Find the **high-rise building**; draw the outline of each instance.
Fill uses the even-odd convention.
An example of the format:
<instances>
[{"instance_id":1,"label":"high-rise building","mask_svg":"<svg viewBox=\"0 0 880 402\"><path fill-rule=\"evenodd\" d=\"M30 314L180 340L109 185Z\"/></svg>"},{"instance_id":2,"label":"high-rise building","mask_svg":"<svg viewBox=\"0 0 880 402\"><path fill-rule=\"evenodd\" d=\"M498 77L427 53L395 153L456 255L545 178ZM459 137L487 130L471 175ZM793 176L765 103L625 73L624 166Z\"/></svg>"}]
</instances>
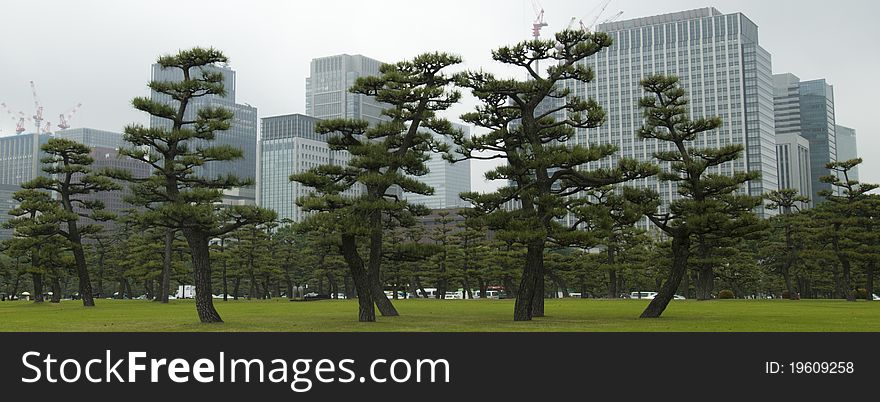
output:
<instances>
[{"instance_id":1,"label":"high-rise building","mask_svg":"<svg viewBox=\"0 0 880 402\"><path fill-rule=\"evenodd\" d=\"M797 134L791 133L777 135L777 150L779 185L780 189L796 189L800 195L804 195L808 197L812 194L812 185L810 173L810 146L809 141ZM808 203L800 203L799 208L804 209L809 208L814 204L812 198Z\"/></svg>"},{"instance_id":2,"label":"high-rise building","mask_svg":"<svg viewBox=\"0 0 880 402\"><path fill-rule=\"evenodd\" d=\"M297 199L310 193L313 189L289 180L290 175L303 172L322 165L346 165L350 157L346 151L331 151L323 135L315 133L315 125L318 119L300 114L285 115L262 118L258 188L257 202L259 206L275 210L279 220L288 219L297 222L301 221L307 214L296 205ZM358 194L359 186L345 192L344 195L352 196Z\"/></svg>"},{"instance_id":3,"label":"high-rise building","mask_svg":"<svg viewBox=\"0 0 880 402\"><path fill-rule=\"evenodd\" d=\"M820 182L821 177L833 173L825 167L827 163L838 159L835 126L833 87L823 79L808 81L802 81L792 73L774 75L774 99L776 119L776 135L796 134L808 140L810 152L811 186L812 193L808 195L815 205L825 200L818 193L823 190L832 190L831 184Z\"/></svg>"},{"instance_id":4,"label":"high-rise building","mask_svg":"<svg viewBox=\"0 0 880 402\"><path fill-rule=\"evenodd\" d=\"M93 148L97 147L115 149L131 146L132 145L124 141L121 133L114 132L89 128L74 128L57 131L52 135L57 138L69 139Z\"/></svg>"},{"instance_id":5,"label":"high-rise building","mask_svg":"<svg viewBox=\"0 0 880 402\"><path fill-rule=\"evenodd\" d=\"M34 158L34 149L38 149L51 138L48 134L40 134L38 137L30 133L24 133L19 135L0 137L0 184L13 185L17 186L25 182L32 180L37 175L42 174L40 159L44 157L44 153L40 152ZM38 143L34 144L35 138L38 138Z\"/></svg>"},{"instance_id":6,"label":"high-rise building","mask_svg":"<svg viewBox=\"0 0 880 402\"><path fill-rule=\"evenodd\" d=\"M232 111L234 115L230 129L216 132L215 139L209 145L227 145L240 149L243 154L243 158L231 161L223 161L209 162L196 170L196 174L212 178L231 174L243 179L255 180L256 176L257 118L257 109L249 105L236 103L235 71L227 67L217 66L205 70L222 73L224 88L226 92L226 96L210 95L192 99L186 113L186 119L194 119L201 108L212 107L219 107ZM178 82L183 80L183 72L179 69L164 69L158 64L152 64L152 80ZM167 96L153 91L151 95L152 100L174 105L180 104ZM169 120L151 116L150 127L157 127L172 128ZM202 73L194 67L190 73L194 75Z\"/></svg>"},{"instance_id":7,"label":"high-rise building","mask_svg":"<svg viewBox=\"0 0 880 402\"><path fill-rule=\"evenodd\" d=\"M410 193L403 193L404 197L411 203L421 204L431 209L441 209L470 207L470 204L459 197L461 193L470 191L470 160L468 159L453 164L443 159L441 154L432 153L429 160L425 162L429 170L428 174L415 178L434 188L434 194L429 196ZM448 145L455 150L455 145L451 138L434 134L435 139ZM466 137L469 137L469 126L453 123L455 128L463 131Z\"/></svg>"},{"instance_id":8,"label":"high-rise building","mask_svg":"<svg viewBox=\"0 0 880 402\"><path fill-rule=\"evenodd\" d=\"M341 54L313 59L310 64L310 75L306 80L306 114L320 119L342 118L359 119L375 124L388 119L381 114L385 106L371 97L359 94L355 94L348 91L358 77L375 76L380 74L379 69L382 62L360 55Z\"/></svg>"},{"instance_id":9,"label":"high-rise building","mask_svg":"<svg viewBox=\"0 0 880 402\"><path fill-rule=\"evenodd\" d=\"M5 184L0 184L0 241L11 238L13 234L13 230L4 228L4 224L8 221L13 218L9 213L10 211L18 206L18 202L13 199L13 194L21 188L17 185Z\"/></svg>"},{"instance_id":10,"label":"high-rise building","mask_svg":"<svg viewBox=\"0 0 880 402\"><path fill-rule=\"evenodd\" d=\"M744 171L761 172L761 178L748 183L743 192L758 196L778 188L773 106L773 89L770 53L760 46L757 25L742 13L723 14L712 7L598 25L597 31L607 32L614 40L611 46L583 62L595 72L595 79L589 83L571 82L565 83L576 96L596 99L606 113L606 123L596 129L579 130L570 140L570 144L614 144L619 150L613 157L591 164L588 168L615 166L622 156L654 162L653 153L669 149L670 144L655 140L642 140L636 134L644 120L638 101L646 95L639 82L651 74L677 75L689 99L688 112L692 118L719 116L724 121L721 128L703 134L693 145L697 147L717 147L736 144L744 146L742 158L715 168L714 173L728 174ZM659 193L665 207L679 196L676 185L651 177L628 184L653 189ZM765 215L772 213L760 207L758 213Z\"/></svg>"},{"instance_id":11,"label":"high-rise building","mask_svg":"<svg viewBox=\"0 0 880 402\"><path fill-rule=\"evenodd\" d=\"M836 125L835 130L836 140L837 160L844 161L858 158L859 156L856 138L856 130L851 128L839 125ZM857 165L851 172L851 176L849 178L852 180L859 180L859 169Z\"/></svg>"}]
</instances>

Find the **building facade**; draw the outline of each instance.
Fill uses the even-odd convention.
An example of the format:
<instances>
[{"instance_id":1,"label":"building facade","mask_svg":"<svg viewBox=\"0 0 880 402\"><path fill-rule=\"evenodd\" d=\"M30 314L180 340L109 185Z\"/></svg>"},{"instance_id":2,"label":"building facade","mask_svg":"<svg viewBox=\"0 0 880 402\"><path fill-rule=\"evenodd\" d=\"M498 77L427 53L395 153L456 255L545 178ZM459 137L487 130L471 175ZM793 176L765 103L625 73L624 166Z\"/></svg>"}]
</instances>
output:
<instances>
[{"instance_id":1,"label":"building facade","mask_svg":"<svg viewBox=\"0 0 880 402\"><path fill-rule=\"evenodd\" d=\"M383 62L360 55L353 55L341 54L313 59L310 64L310 75L306 80L306 114L320 119L344 118L364 120L374 124L388 119L381 114L385 106L371 97L352 93L348 91L358 77L375 76L380 74L379 69Z\"/></svg>"},{"instance_id":2,"label":"building facade","mask_svg":"<svg viewBox=\"0 0 880 402\"><path fill-rule=\"evenodd\" d=\"M0 137L0 184L11 185L17 186L25 182L32 180L37 175L42 174L40 159L46 155L38 150L38 156L34 159L34 151L47 142L52 137L47 134L41 134L37 136L31 133L22 133L24 134Z\"/></svg>"},{"instance_id":3,"label":"building facade","mask_svg":"<svg viewBox=\"0 0 880 402\"><path fill-rule=\"evenodd\" d=\"M20 189L19 185L5 184L0 184L0 241L8 239L13 236L13 230L5 228L4 224L8 221L13 218L9 213L10 211L18 206L18 202L13 197L14 193Z\"/></svg>"},{"instance_id":4,"label":"building facade","mask_svg":"<svg viewBox=\"0 0 880 402\"><path fill-rule=\"evenodd\" d=\"M611 47L584 61L595 73L595 78L591 83L570 82L565 85L581 99L594 98L606 112L606 123L597 128L579 130L570 140L570 144L613 144L619 149L613 157L591 164L590 168L615 166L622 156L652 162L654 152L668 150L671 145L655 140L642 140L636 134L644 119L638 104L645 93L639 82L650 74L676 75L689 98L688 111L692 118L719 116L724 121L721 128L703 134L693 145L697 147L718 147L735 144L743 145L745 151L740 159L720 166L713 173L730 174L741 171L761 172L761 178L750 182L741 191L757 196L778 189L771 58L770 54L759 45L758 26L742 13L723 14L713 7L598 25L597 30L606 32L614 39ZM628 184L653 189L661 196L663 209L679 196L675 184L652 177ZM773 213L760 208L759 213L765 215Z\"/></svg>"},{"instance_id":5,"label":"building facade","mask_svg":"<svg viewBox=\"0 0 880 402\"><path fill-rule=\"evenodd\" d=\"M820 191L833 189L831 185L820 181L821 177L833 173L825 167L827 163L838 159L835 120L833 87L823 79L802 82L795 74L785 73L773 75L774 85L774 99L776 119L776 135L796 134L808 140L810 145L811 191L809 195L815 206L825 199L819 195Z\"/></svg>"},{"instance_id":6,"label":"building facade","mask_svg":"<svg viewBox=\"0 0 880 402\"><path fill-rule=\"evenodd\" d=\"M403 193L404 198L411 203L421 204L433 210L438 209L461 208L470 207L470 203L461 199L459 194L471 191L470 176L470 159L455 163L450 163L442 158L442 154L432 153L429 160L425 162L429 171L426 175L415 178L434 188L434 194L429 196L411 193ZM455 145L451 138L434 134L436 140L447 145L452 149L455 149ZM452 123L455 128L464 132L466 137L469 137L469 127L458 123Z\"/></svg>"},{"instance_id":7,"label":"building facade","mask_svg":"<svg viewBox=\"0 0 880 402\"><path fill-rule=\"evenodd\" d=\"M226 96L210 95L191 100L186 113L186 119L194 119L200 110L207 107L223 108L232 111L234 116L229 130L217 131L211 145L227 145L242 150L243 158L230 161L209 162L196 170L196 174L212 178L231 174L243 179L256 180L257 150L257 109L249 105L236 103L236 78L235 71L227 67L214 67L207 70L222 73ZM178 82L183 80L183 75L181 69L165 69L157 64L152 64L152 80ZM178 102L173 100L168 96L152 91L151 96L152 100L177 106ZM171 124L169 120L152 116L150 122L150 126L171 129ZM201 74L198 70L192 69L191 74Z\"/></svg>"},{"instance_id":8,"label":"building facade","mask_svg":"<svg viewBox=\"0 0 880 402\"><path fill-rule=\"evenodd\" d=\"M837 160L844 161L854 159L859 157L856 136L856 130L851 128L839 125L836 125L835 129ZM857 166L851 171L851 175L849 178L853 180L859 180L859 167Z\"/></svg>"},{"instance_id":9,"label":"building facade","mask_svg":"<svg viewBox=\"0 0 880 402\"><path fill-rule=\"evenodd\" d=\"M110 131L87 128L75 128L57 131L52 135L57 138L61 138L75 141L93 148L97 147L113 149L120 149L131 145L123 140L123 134Z\"/></svg>"},{"instance_id":10,"label":"building facade","mask_svg":"<svg viewBox=\"0 0 880 402\"><path fill-rule=\"evenodd\" d=\"M290 175L303 172L322 165L346 165L351 157L347 152L330 150L323 135L315 133L315 126L319 119L301 114L284 115L262 118L258 188L257 201L259 206L274 210L278 213L278 220L288 219L298 223L308 215L296 205L296 200L310 193L313 189L289 180ZM342 194L352 197L360 192L359 187L355 187Z\"/></svg>"},{"instance_id":11,"label":"building facade","mask_svg":"<svg viewBox=\"0 0 880 402\"><path fill-rule=\"evenodd\" d=\"M797 134L790 133L777 135L777 149L779 185L780 189L794 189L798 191L798 194L810 197L812 190L809 141ZM800 203L799 208L804 209L812 207L813 203L812 197L809 202L804 203Z\"/></svg>"}]
</instances>

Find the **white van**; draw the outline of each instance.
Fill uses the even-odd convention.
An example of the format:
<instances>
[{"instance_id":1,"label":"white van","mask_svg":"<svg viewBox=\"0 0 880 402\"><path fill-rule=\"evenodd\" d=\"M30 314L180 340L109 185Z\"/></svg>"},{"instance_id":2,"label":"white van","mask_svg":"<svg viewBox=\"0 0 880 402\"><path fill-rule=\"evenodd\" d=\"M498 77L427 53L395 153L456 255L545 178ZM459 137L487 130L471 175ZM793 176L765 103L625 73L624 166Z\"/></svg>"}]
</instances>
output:
<instances>
[{"instance_id":1,"label":"white van","mask_svg":"<svg viewBox=\"0 0 880 402\"><path fill-rule=\"evenodd\" d=\"M646 299L650 300L655 298L658 293L656 292L631 292L630 297L632 299Z\"/></svg>"}]
</instances>

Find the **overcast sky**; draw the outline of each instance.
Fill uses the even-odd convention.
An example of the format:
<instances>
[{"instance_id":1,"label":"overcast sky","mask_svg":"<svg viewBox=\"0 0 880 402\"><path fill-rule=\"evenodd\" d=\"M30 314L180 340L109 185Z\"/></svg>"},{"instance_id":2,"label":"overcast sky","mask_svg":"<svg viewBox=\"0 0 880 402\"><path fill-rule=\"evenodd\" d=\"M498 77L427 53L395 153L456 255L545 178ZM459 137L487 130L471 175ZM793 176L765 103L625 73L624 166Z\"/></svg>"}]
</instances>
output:
<instances>
[{"instance_id":1,"label":"overcast sky","mask_svg":"<svg viewBox=\"0 0 880 402\"><path fill-rule=\"evenodd\" d=\"M490 61L490 49L529 38L533 16L532 0L357 1L349 0L294 1L196 1L192 0L108 1L81 0L71 1L3 0L0 27L0 102L6 102L14 112L34 113L29 81L34 80L48 119L56 126L59 114L68 112L78 101L84 103L71 125L118 131L129 122L148 122L145 114L132 110L129 101L135 96L146 95L151 65L158 55L197 45L217 47L225 52L237 74L237 102L257 106L260 117L305 112L305 81L312 58L342 53L361 54L390 63L428 51L450 51L464 57L464 68L483 68L501 73L511 73ZM876 22L880 3L868 0L808 1L768 0L653 0L613 0L603 16L623 11L626 19L712 6L724 13L743 12L759 26L760 44L773 54L773 73L792 72L803 80L826 78L835 88L837 123L857 129L859 152L867 159L860 172L863 181L880 182L880 157L870 152L880 147L873 100L880 91L876 73L880 64L880 28ZM549 26L543 30L546 35L566 27L572 17L592 20L589 14L601 1L541 0ZM488 164L476 162L472 167L472 186L479 191L496 187L481 178ZM0 135L14 135L14 122L4 111L0 117ZM467 99L447 117L455 118L474 105Z\"/></svg>"}]
</instances>

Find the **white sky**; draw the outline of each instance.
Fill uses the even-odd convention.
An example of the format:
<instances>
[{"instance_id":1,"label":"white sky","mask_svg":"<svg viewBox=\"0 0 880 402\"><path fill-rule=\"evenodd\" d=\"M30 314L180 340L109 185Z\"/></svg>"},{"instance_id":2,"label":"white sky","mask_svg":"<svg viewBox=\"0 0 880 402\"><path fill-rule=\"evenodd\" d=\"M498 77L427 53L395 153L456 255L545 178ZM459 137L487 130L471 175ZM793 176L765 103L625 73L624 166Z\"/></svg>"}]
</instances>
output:
<instances>
[{"instance_id":1,"label":"white sky","mask_svg":"<svg viewBox=\"0 0 880 402\"><path fill-rule=\"evenodd\" d=\"M59 116L79 102L84 103L71 125L119 131L130 122L148 122L145 114L132 110L129 101L135 96L146 95L150 69L157 56L197 45L217 47L226 53L237 73L237 102L257 106L260 117L291 113L304 113L305 80L311 58L343 53L361 54L387 62L402 60L426 51L450 51L464 57L464 68L483 68L501 73L511 73L491 61L490 49L529 38L533 16L531 0L357 1L350 0L294 1L200 1L193 0L109 1L83 0L72 1L4 0L0 9L0 102L6 102L14 112L34 113L29 81L34 80L49 121L56 126ZM835 86L837 123L857 129L860 154L868 157L860 172L863 181L880 182L880 159L870 152L880 147L872 102L880 87L874 75L880 65L878 46L880 3L868 0L810 1L768 0L667 0L613 0L603 16L610 16L622 9L625 19L711 6L725 13L742 12L759 25L761 45L773 54L773 73L792 72L804 80L825 78ZM549 27L544 29L545 36L566 27L571 17L590 19L587 15L601 1L541 0ZM492 163L473 161L471 186L481 191L497 187L481 178ZM14 134L14 120L0 111L0 135ZM454 119L474 104L467 98L447 116Z\"/></svg>"}]
</instances>

